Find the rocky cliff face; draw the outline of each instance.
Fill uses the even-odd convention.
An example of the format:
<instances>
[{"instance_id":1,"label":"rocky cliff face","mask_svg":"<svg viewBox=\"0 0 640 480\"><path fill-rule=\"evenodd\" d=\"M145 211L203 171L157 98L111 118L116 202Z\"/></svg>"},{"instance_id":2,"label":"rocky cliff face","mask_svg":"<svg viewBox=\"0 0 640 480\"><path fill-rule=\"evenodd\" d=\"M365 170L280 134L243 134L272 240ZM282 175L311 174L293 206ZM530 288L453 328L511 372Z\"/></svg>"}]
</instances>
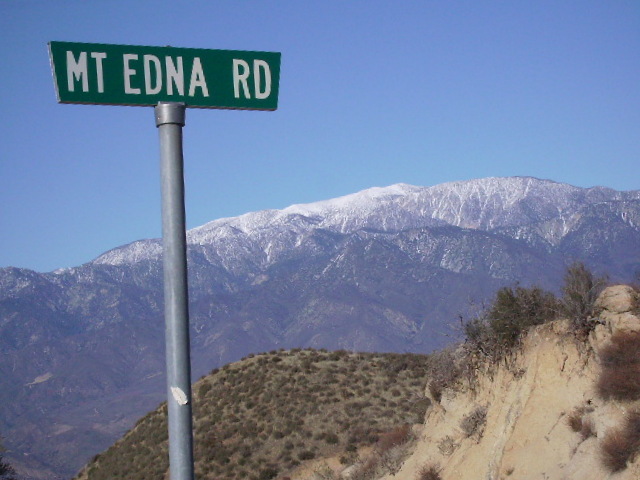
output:
<instances>
[{"instance_id":1,"label":"rocky cliff face","mask_svg":"<svg viewBox=\"0 0 640 480\"><path fill-rule=\"evenodd\" d=\"M507 364L481 375L473 389L464 388L460 391L447 390L439 403L435 402L428 413L416 447L399 472L386 480L416 480L423 466L438 466L442 480L557 479L602 480L608 479L629 480L640 478L640 453L615 473L604 464L604 445L612 434L624 424L627 418L640 408L640 400L621 401L601 398L596 387L602 371L600 352L617 332L640 331L640 321L633 309L633 292L629 287L619 286L607 289L600 298L602 323L591 336L588 344L577 342L568 332L566 321L558 321L535 328L526 338L521 352ZM475 424L469 420L474 412L481 412Z\"/></svg>"}]
</instances>

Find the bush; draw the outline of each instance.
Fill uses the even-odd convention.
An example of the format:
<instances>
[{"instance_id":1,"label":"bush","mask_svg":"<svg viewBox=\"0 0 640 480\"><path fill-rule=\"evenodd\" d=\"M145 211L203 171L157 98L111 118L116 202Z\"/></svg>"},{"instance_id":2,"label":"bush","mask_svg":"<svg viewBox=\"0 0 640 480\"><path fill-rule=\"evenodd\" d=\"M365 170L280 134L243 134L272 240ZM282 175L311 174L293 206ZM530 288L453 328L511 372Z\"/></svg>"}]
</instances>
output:
<instances>
[{"instance_id":1,"label":"bush","mask_svg":"<svg viewBox=\"0 0 640 480\"><path fill-rule=\"evenodd\" d=\"M596 432L595 428L592 418L588 417L582 419L582 424L580 432L582 439L585 440L590 437L596 437Z\"/></svg>"},{"instance_id":2,"label":"bush","mask_svg":"<svg viewBox=\"0 0 640 480\"><path fill-rule=\"evenodd\" d=\"M625 425L608 433L601 444L601 452L603 464L612 472L617 472L626 468L627 462L640 452L640 411L632 411L626 419Z\"/></svg>"},{"instance_id":3,"label":"bush","mask_svg":"<svg viewBox=\"0 0 640 480\"><path fill-rule=\"evenodd\" d=\"M486 423L487 407L478 407L467 416L466 416L461 420L460 427L467 437L470 437L476 434L481 437Z\"/></svg>"},{"instance_id":4,"label":"bush","mask_svg":"<svg viewBox=\"0 0 640 480\"><path fill-rule=\"evenodd\" d=\"M298 455L299 460L303 461L308 460L315 458L315 453L309 450L305 450L301 452Z\"/></svg>"},{"instance_id":5,"label":"bush","mask_svg":"<svg viewBox=\"0 0 640 480\"><path fill-rule=\"evenodd\" d=\"M339 443L339 436L334 433L327 433L324 438L325 442L329 444L334 445Z\"/></svg>"},{"instance_id":6,"label":"bush","mask_svg":"<svg viewBox=\"0 0 640 480\"><path fill-rule=\"evenodd\" d=\"M431 464L433 465L426 465L422 467L419 471L417 475L416 480L441 480L440 472L441 470L439 466Z\"/></svg>"},{"instance_id":7,"label":"bush","mask_svg":"<svg viewBox=\"0 0 640 480\"><path fill-rule=\"evenodd\" d=\"M446 349L435 353L430 357L429 370L429 391L433 399L437 402L441 401L442 394L445 388L452 387L460 376L460 370L457 365L455 353L452 349Z\"/></svg>"},{"instance_id":8,"label":"bush","mask_svg":"<svg viewBox=\"0 0 640 480\"><path fill-rule=\"evenodd\" d=\"M487 313L489 324L499 343L507 349L511 349L519 340L522 333L532 326L542 324L553 319L557 311L557 301L554 295L537 287L526 288L518 286L514 289L506 287L499 290L493 303Z\"/></svg>"},{"instance_id":9,"label":"bush","mask_svg":"<svg viewBox=\"0 0 640 480\"><path fill-rule=\"evenodd\" d=\"M589 417L585 417L587 411L584 407L580 407L573 410L567 417L567 423L571 430L580 434L583 440L595 435L594 425L592 421Z\"/></svg>"},{"instance_id":10,"label":"bush","mask_svg":"<svg viewBox=\"0 0 640 480\"><path fill-rule=\"evenodd\" d=\"M600 396L605 399L627 400L631 401L640 399L640 332L618 332L612 336L609 344L602 348L599 354L601 361L602 369L597 384L597 390Z\"/></svg>"},{"instance_id":11,"label":"bush","mask_svg":"<svg viewBox=\"0 0 640 480\"><path fill-rule=\"evenodd\" d=\"M586 337L594 327L594 322L590 321L594 314L594 309L595 303L599 295L605 287L607 281L606 277L595 277L591 271L581 262L576 262L567 268L564 279L563 296L561 303L561 312L569 319L574 330L580 337Z\"/></svg>"},{"instance_id":12,"label":"bush","mask_svg":"<svg viewBox=\"0 0 640 480\"><path fill-rule=\"evenodd\" d=\"M441 454L448 456L454 453L454 452L460 445L454 441L451 437L447 435L438 442L438 448Z\"/></svg>"},{"instance_id":13,"label":"bush","mask_svg":"<svg viewBox=\"0 0 640 480\"><path fill-rule=\"evenodd\" d=\"M202 397L206 396L209 391L211 391L212 387L211 383L207 382L203 382L199 387L198 390L198 394L201 398Z\"/></svg>"},{"instance_id":14,"label":"bush","mask_svg":"<svg viewBox=\"0 0 640 480\"><path fill-rule=\"evenodd\" d=\"M376 451L381 455L393 448L405 444L409 440L411 431L409 425L403 425L388 432L380 435L380 436L376 445Z\"/></svg>"},{"instance_id":15,"label":"bush","mask_svg":"<svg viewBox=\"0 0 640 480\"><path fill-rule=\"evenodd\" d=\"M538 287L527 288L516 286L515 288L505 287L499 289L491 305L479 316L468 322L464 326L467 352L473 357L485 358L494 363L507 356L519 343L523 334L531 327L553 320L558 312L558 301L552 293L545 291Z\"/></svg>"},{"instance_id":16,"label":"bush","mask_svg":"<svg viewBox=\"0 0 640 480\"><path fill-rule=\"evenodd\" d=\"M268 467L262 470L261 469L259 476L259 480L271 480L271 479L276 477L279 473L277 469L272 467Z\"/></svg>"},{"instance_id":17,"label":"bush","mask_svg":"<svg viewBox=\"0 0 640 480\"><path fill-rule=\"evenodd\" d=\"M370 480L376 477L376 472L379 466L377 458L371 457L363 463L356 468L349 476L350 480Z\"/></svg>"},{"instance_id":18,"label":"bush","mask_svg":"<svg viewBox=\"0 0 640 480\"><path fill-rule=\"evenodd\" d=\"M0 479L5 480L17 480L16 473L14 469L9 463L5 462L0 455Z\"/></svg>"}]
</instances>

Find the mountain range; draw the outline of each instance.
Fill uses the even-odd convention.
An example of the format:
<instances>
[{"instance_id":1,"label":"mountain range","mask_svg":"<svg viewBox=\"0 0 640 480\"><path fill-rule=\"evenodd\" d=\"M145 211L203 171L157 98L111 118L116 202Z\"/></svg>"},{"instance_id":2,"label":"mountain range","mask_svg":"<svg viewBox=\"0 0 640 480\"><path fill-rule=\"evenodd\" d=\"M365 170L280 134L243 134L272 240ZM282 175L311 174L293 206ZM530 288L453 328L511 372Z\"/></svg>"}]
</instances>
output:
<instances>
[{"instance_id":1,"label":"mountain range","mask_svg":"<svg viewBox=\"0 0 640 480\"><path fill-rule=\"evenodd\" d=\"M584 188L527 177L481 179L424 187L403 184L370 189L341 198L216 220L187 232L193 378L251 353L283 348L309 347L355 351L431 352L458 337L460 321L475 314L499 287L519 283L558 291L567 264L580 260L598 274L608 274L612 282L630 282L640 273L640 191L621 192L602 187ZM164 341L161 240L151 239L120 246L79 267L43 273L13 267L0 269L0 369L4 384L0 394L0 431L7 449L5 456L21 473L33 478L70 478L93 455L105 449L140 417L164 399Z\"/></svg>"}]
</instances>

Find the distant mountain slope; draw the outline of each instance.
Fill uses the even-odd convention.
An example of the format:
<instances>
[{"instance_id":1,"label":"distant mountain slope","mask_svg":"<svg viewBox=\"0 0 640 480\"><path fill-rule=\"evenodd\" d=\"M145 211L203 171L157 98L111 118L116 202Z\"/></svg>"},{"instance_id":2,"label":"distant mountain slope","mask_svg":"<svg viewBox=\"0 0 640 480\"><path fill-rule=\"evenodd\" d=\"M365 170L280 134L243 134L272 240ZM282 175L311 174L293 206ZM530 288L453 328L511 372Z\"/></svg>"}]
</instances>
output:
<instances>
[{"instance_id":1,"label":"distant mountain slope","mask_svg":"<svg viewBox=\"0 0 640 480\"><path fill-rule=\"evenodd\" d=\"M600 187L584 189L549 181L520 177L484 179L425 187L398 185L368 190L332 200L216 220L188 232L188 243L193 372L197 376L253 352L300 347L375 351L428 352L450 342L460 315L465 315L502 286L519 282L553 289L559 287L566 264L579 259L599 273L608 273L614 281L631 281L640 269L640 191L618 192ZM43 274L16 268L0 269L0 370L4 380L0 397L0 431L6 438L7 458L19 468L42 472L41 479L72 475L91 455L105 448L143 413L154 407L164 396L164 329L162 311L161 241L143 240L111 250L83 266Z\"/></svg>"}]
</instances>

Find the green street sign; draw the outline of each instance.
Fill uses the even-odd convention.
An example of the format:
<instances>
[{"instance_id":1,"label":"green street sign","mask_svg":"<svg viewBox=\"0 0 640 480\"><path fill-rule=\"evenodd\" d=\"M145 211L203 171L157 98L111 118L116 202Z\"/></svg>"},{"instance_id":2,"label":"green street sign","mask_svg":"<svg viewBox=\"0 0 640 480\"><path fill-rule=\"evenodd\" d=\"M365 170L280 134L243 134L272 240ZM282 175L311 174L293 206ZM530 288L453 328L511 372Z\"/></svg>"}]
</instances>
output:
<instances>
[{"instance_id":1,"label":"green street sign","mask_svg":"<svg viewBox=\"0 0 640 480\"><path fill-rule=\"evenodd\" d=\"M145 106L154 106L161 102L183 102L187 107L227 109L277 110L281 54L273 52L239 51L185 48L116 45L62 42L53 42L48 43L57 96L60 103Z\"/></svg>"}]
</instances>

